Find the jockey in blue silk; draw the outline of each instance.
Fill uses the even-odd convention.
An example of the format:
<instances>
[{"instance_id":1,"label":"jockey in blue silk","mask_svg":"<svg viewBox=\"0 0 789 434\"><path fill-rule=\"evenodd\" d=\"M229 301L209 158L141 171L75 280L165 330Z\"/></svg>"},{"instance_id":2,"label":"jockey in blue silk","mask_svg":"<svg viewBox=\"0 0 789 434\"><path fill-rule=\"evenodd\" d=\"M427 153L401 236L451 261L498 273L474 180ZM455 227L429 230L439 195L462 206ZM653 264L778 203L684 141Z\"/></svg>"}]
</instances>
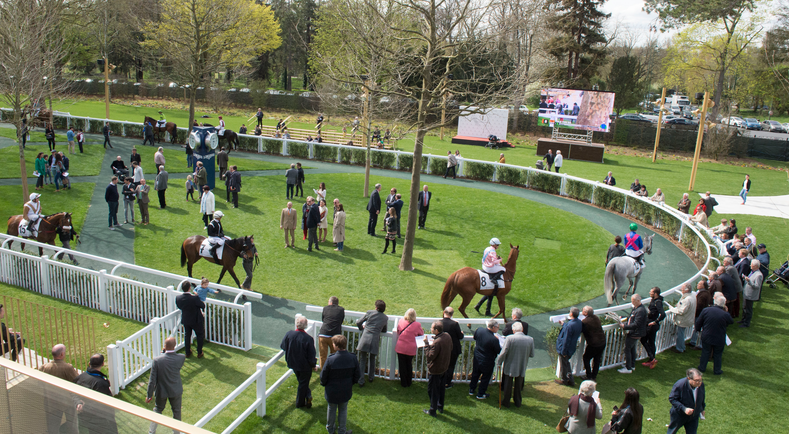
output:
<instances>
[{"instance_id":1,"label":"jockey in blue silk","mask_svg":"<svg viewBox=\"0 0 789 434\"><path fill-rule=\"evenodd\" d=\"M644 249L643 241L640 235L636 233L637 228L637 224L631 222L630 227L630 232L626 234L624 239L625 243L625 254L630 257L643 264L643 257Z\"/></svg>"}]
</instances>

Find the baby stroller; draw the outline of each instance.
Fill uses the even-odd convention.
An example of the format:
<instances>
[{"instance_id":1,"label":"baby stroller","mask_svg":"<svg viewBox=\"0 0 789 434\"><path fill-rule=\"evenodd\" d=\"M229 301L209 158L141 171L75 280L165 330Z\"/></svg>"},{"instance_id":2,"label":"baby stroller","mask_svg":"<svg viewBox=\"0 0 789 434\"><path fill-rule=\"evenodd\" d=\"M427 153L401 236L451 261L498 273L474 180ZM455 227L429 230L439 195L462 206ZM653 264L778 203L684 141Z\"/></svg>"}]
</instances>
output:
<instances>
[{"instance_id":1,"label":"baby stroller","mask_svg":"<svg viewBox=\"0 0 789 434\"><path fill-rule=\"evenodd\" d=\"M497 149L500 145L497 136L493 135L489 135L488 140L489 138L489 141L486 146L486 148Z\"/></svg>"},{"instance_id":2,"label":"baby stroller","mask_svg":"<svg viewBox=\"0 0 789 434\"><path fill-rule=\"evenodd\" d=\"M543 160L537 160L535 165L538 170L544 170L544 164Z\"/></svg>"},{"instance_id":3,"label":"baby stroller","mask_svg":"<svg viewBox=\"0 0 789 434\"><path fill-rule=\"evenodd\" d=\"M789 256L786 262L783 263L781 267L775 270L774 271L767 280L770 288L775 288L775 282L780 281L784 283L784 285L789 286Z\"/></svg>"}]
</instances>

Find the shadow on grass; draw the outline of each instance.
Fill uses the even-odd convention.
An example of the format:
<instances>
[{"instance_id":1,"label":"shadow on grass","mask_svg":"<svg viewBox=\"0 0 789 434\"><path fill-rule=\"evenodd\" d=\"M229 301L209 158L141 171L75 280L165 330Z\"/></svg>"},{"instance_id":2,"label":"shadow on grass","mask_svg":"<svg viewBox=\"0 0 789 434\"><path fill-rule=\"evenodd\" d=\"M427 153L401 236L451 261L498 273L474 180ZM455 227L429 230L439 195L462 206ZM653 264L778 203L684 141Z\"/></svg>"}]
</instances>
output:
<instances>
[{"instance_id":1,"label":"shadow on grass","mask_svg":"<svg viewBox=\"0 0 789 434\"><path fill-rule=\"evenodd\" d=\"M413 272L415 274L435 280L440 282L444 282L446 281L446 277L436 275L432 273L427 272L423 270L418 269L414 269Z\"/></svg>"}]
</instances>

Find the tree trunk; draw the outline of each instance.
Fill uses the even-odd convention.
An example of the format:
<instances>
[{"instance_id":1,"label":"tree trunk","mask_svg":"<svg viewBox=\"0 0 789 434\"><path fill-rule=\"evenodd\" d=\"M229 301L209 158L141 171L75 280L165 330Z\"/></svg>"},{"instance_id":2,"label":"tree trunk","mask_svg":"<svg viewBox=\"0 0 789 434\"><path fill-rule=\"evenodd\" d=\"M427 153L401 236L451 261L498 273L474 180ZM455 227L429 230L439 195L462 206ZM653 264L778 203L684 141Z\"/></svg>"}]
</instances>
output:
<instances>
[{"instance_id":1,"label":"tree trunk","mask_svg":"<svg viewBox=\"0 0 789 434\"><path fill-rule=\"evenodd\" d=\"M17 135L17 140L19 151L21 180L22 184L23 203L29 200L29 192L28 177L26 169L26 164L23 146L20 133L22 131L21 112L21 104L15 104L14 111L14 126L16 127Z\"/></svg>"},{"instance_id":2,"label":"tree trunk","mask_svg":"<svg viewBox=\"0 0 789 434\"><path fill-rule=\"evenodd\" d=\"M190 95L189 118L189 122L186 140L187 144L189 139L188 135L191 134L192 128L194 124L195 118L196 89L196 83L192 83L190 87Z\"/></svg>"}]
</instances>

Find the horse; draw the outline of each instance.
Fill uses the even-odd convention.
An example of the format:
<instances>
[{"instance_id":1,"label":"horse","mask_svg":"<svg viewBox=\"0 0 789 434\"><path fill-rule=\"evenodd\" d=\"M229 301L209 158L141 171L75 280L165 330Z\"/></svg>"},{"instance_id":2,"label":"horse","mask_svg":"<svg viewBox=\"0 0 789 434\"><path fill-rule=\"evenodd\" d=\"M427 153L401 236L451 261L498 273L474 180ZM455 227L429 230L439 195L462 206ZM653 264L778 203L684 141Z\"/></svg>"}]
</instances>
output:
<instances>
[{"instance_id":1,"label":"horse","mask_svg":"<svg viewBox=\"0 0 789 434\"><path fill-rule=\"evenodd\" d=\"M176 144L178 132L176 123L170 122L166 122L164 128L159 127L157 121L151 117L145 116L144 123L148 123L150 122L153 127L154 137L157 142L161 144L161 137L160 132L167 132L170 134L171 140L170 139L171 144Z\"/></svg>"},{"instance_id":2,"label":"horse","mask_svg":"<svg viewBox=\"0 0 789 434\"><path fill-rule=\"evenodd\" d=\"M441 296L441 305L443 309L450 305L456 296L460 295L463 299L462 303L458 309L465 318L469 318L465 310L477 293L490 296L494 290L480 290L480 280L479 275L476 269L469 267L465 267L453 273L448 278ZM511 249L505 267L505 271L503 277L505 284L505 288L498 288L496 296L498 300L499 310L492 318L497 318L500 314L506 321L505 308L505 297L511 290L511 286L516 270L516 265L519 254L519 246L513 246L510 244Z\"/></svg>"},{"instance_id":3,"label":"horse","mask_svg":"<svg viewBox=\"0 0 789 434\"><path fill-rule=\"evenodd\" d=\"M224 135L217 134L220 144L223 139L227 140L228 145L227 152L229 152L234 149L238 149L239 141L237 133L225 127ZM204 123L200 126L209 127L214 127L212 124ZM232 146L235 145L235 148Z\"/></svg>"},{"instance_id":4,"label":"horse","mask_svg":"<svg viewBox=\"0 0 789 434\"><path fill-rule=\"evenodd\" d=\"M623 295L623 300L625 300L631 288L635 294L643 267L639 269L638 273L635 272L635 259L627 256L615 257L607 264L605 273L604 286L608 307L616 300L618 305L617 294L619 290L624 284L626 277L629 281L630 285ZM644 238L644 252L651 255L652 249L652 243L654 234Z\"/></svg>"},{"instance_id":5,"label":"horse","mask_svg":"<svg viewBox=\"0 0 789 434\"><path fill-rule=\"evenodd\" d=\"M50 216L40 217L41 221L37 235L35 238L27 236L21 238L33 239L39 242L49 244L55 246L56 231L59 227L62 230L70 230L72 225L72 214L67 212L61 212ZM7 224L7 234L13 236L19 237L19 233L18 229L23 218L22 214L9 217ZM43 248L39 246L39 255L43 256ZM23 251L26 243L21 243L21 248ZM10 249L13 242L11 240L8 245Z\"/></svg>"},{"instance_id":6,"label":"horse","mask_svg":"<svg viewBox=\"0 0 789 434\"><path fill-rule=\"evenodd\" d=\"M257 251L254 242L254 236L247 236L225 241L223 254L220 264L223 268L217 281L218 285L224 276L225 272L229 272L238 287L240 288L240 282L235 273L234 268L238 257L247 258L254 257ZM181 267L187 266L188 274L192 278L192 265L201 259L205 259L212 263L216 263L213 258L204 258L199 253L200 247L206 237L198 235L188 237L182 244L181 251Z\"/></svg>"}]
</instances>

